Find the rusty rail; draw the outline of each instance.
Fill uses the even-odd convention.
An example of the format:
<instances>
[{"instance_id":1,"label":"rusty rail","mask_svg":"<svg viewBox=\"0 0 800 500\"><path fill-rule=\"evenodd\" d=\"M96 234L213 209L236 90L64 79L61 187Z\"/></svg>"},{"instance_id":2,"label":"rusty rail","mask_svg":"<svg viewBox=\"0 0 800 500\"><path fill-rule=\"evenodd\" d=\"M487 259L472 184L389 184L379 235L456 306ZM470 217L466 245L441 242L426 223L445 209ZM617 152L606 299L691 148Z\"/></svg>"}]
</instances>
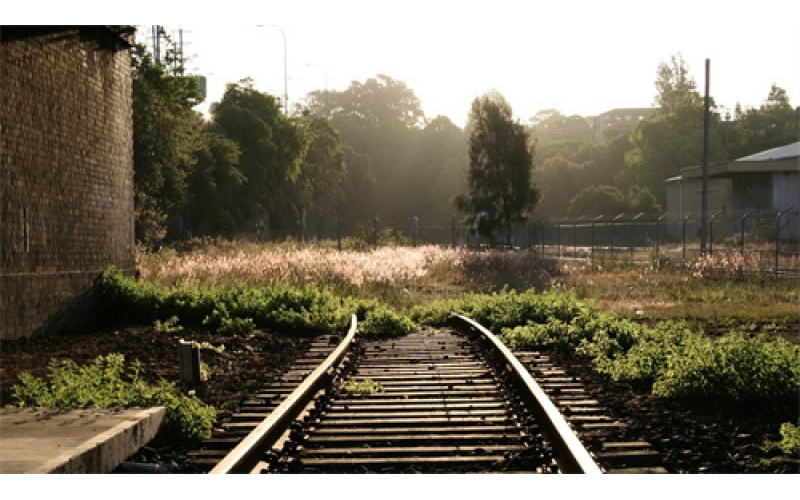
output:
<instances>
[{"instance_id":1,"label":"rusty rail","mask_svg":"<svg viewBox=\"0 0 800 500\"><path fill-rule=\"evenodd\" d=\"M572 429L544 391L510 350L490 331L470 318L451 312L451 317L456 318L478 331L486 338L505 359L513 374L526 389L530 395L533 406L532 410L541 418L541 424L548 438L555 444L556 456L561 471L568 473L602 474L601 470L575 434Z\"/></svg>"},{"instance_id":2,"label":"rusty rail","mask_svg":"<svg viewBox=\"0 0 800 500\"><path fill-rule=\"evenodd\" d=\"M349 331L338 347L299 385L285 401L281 404L222 460L208 473L215 474L248 473L259 460L258 451L272 446L281 437L289 423L300 413L313 398L317 390L332 376L331 372L343 359L355 337L357 329L357 320L353 314Z\"/></svg>"}]
</instances>

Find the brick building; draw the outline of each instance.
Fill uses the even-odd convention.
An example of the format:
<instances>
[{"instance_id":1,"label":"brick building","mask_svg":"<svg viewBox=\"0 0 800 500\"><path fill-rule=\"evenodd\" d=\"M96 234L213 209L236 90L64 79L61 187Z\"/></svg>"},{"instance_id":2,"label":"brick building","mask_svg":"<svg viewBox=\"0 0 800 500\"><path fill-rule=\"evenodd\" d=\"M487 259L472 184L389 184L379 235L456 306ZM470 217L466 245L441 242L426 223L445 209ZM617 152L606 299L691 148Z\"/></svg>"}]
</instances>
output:
<instances>
[{"instance_id":1,"label":"brick building","mask_svg":"<svg viewBox=\"0 0 800 500\"><path fill-rule=\"evenodd\" d=\"M129 273L135 270L133 187L132 84L130 48L133 41L133 28L118 26L4 26L0 28L0 196L0 340L24 337L47 331L60 332L91 318L93 311L91 296L92 283L111 264Z\"/></svg>"}]
</instances>

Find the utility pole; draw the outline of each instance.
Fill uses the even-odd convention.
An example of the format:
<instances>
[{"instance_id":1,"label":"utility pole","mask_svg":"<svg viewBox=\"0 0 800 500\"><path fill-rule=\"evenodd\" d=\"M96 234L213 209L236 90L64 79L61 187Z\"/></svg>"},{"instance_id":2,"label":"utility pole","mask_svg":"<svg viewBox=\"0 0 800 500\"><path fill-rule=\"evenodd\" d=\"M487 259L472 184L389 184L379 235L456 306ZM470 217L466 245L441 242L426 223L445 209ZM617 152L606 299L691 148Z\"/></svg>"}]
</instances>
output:
<instances>
[{"instance_id":1,"label":"utility pole","mask_svg":"<svg viewBox=\"0 0 800 500\"><path fill-rule=\"evenodd\" d=\"M179 66L178 67L178 71L181 76L185 75L184 74L184 53L183 30L179 28L179 42L178 57L176 62Z\"/></svg>"},{"instance_id":2,"label":"utility pole","mask_svg":"<svg viewBox=\"0 0 800 500\"><path fill-rule=\"evenodd\" d=\"M162 32L162 27L157 25L152 26L152 33L153 47L154 59L157 64L161 64L160 43L161 36Z\"/></svg>"},{"instance_id":3,"label":"utility pole","mask_svg":"<svg viewBox=\"0 0 800 500\"><path fill-rule=\"evenodd\" d=\"M705 65L705 87L704 110L704 136L703 159L702 205L701 228L701 255L706 255L706 248L708 229L708 182L709 150L710 106L709 88L710 72L710 60L706 58Z\"/></svg>"}]
</instances>

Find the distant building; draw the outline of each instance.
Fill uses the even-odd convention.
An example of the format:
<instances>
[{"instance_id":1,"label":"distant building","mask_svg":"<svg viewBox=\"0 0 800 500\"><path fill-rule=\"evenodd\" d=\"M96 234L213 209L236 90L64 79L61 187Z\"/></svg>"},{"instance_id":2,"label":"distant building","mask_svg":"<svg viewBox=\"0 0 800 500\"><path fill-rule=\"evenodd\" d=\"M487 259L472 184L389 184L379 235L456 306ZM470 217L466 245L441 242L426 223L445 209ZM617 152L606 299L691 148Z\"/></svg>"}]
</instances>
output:
<instances>
[{"instance_id":1,"label":"distant building","mask_svg":"<svg viewBox=\"0 0 800 500\"><path fill-rule=\"evenodd\" d=\"M709 185L708 210L711 214L721 211L729 218L737 219L749 212L756 210L771 216L787 209L797 210L800 206L800 141L768 150L732 161L710 165L708 169ZM701 211L703 167L695 166L681 169L681 175L667 180L667 209L670 213L682 215ZM781 239L798 240L798 217L794 216L794 221L781 230Z\"/></svg>"},{"instance_id":2,"label":"distant building","mask_svg":"<svg viewBox=\"0 0 800 500\"><path fill-rule=\"evenodd\" d=\"M658 108L616 108L594 117L588 117L587 119L592 127L592 140L594 144L603 144L608 137L612 137L619 134L630 134L635 130L639 123L651 117Z\"/></svg>"}]
</instances>

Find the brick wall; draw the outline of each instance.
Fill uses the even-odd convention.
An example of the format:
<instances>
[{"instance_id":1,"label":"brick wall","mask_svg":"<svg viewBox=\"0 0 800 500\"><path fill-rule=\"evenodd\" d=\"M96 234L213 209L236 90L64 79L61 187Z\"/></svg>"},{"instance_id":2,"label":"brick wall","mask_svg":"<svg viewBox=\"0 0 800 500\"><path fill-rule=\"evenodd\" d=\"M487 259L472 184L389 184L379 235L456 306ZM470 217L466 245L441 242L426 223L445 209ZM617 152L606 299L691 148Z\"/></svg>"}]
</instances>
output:
<instances>
[{"instance_id":1,"label":"brick wall","mask_svg":"<svg viewBox=\"0 0 800 500\"><path fill-rule=\"evenodd\" d=\"M2 196L0 216L0 339L19 338L46 331L61 332L93 318L91 283L111 264L129 273L135 269L134 239L131 59L129 41L112 28L94 27L2 27L0 51L0 134L3 143L0 152L0 192Z\"/></svg>"}]
</instances>

